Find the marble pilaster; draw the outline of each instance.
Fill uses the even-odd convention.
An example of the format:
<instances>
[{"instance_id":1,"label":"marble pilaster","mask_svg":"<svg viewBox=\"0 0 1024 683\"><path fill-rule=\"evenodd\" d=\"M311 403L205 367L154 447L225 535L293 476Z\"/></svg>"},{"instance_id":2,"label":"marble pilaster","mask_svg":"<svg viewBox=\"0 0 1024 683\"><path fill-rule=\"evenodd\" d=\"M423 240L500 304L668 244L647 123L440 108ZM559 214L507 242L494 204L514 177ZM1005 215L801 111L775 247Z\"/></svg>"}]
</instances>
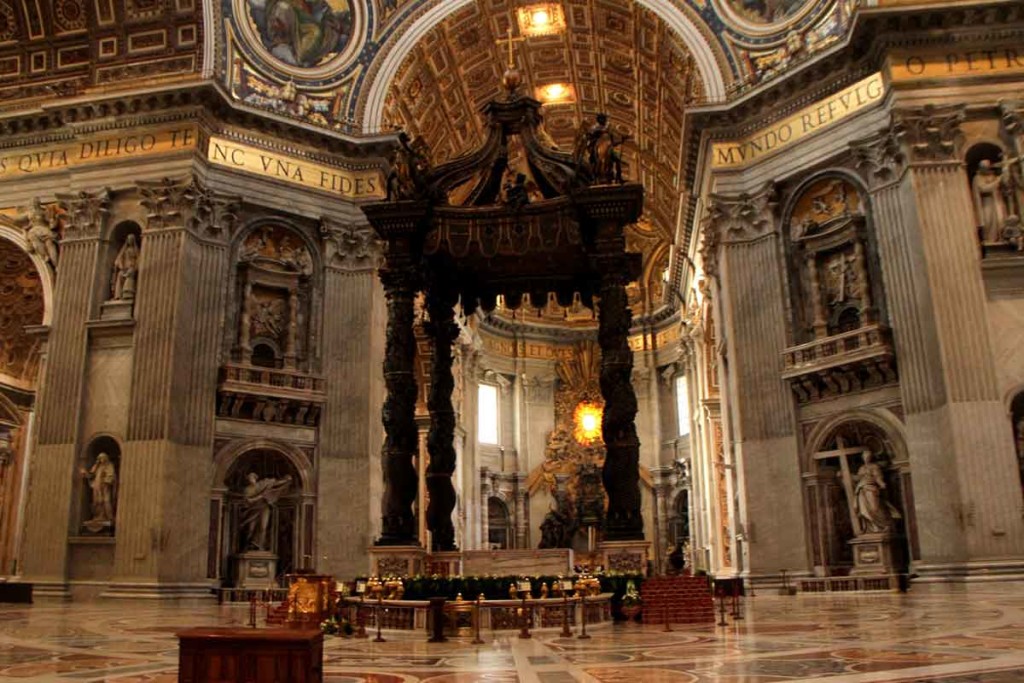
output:
<instances>
[{"instance_id":1,"label":"marble pilaster","mask_svg":"<svg viewBox=\"0 0 1024 683\"><path fill-rule=\"evenodd\" d=\"M79 424L84 383L87 336L86 324L97 305L98 268L100 239L106 228L109 215L109 191L94 192L61 197L66 216L65 233L61 244L54 296L54 307L47 345L47 361L39 382L42 389L37 397L38 423L37 442L30 479L21 552L25 579L37 585L37 594L67 596L68 537L73 534L72 498L75 494L75 465L80 445Z\"/></svg>"},{"instance_id":2,"label":"marble pilaster","mask_svg":"<svg viewBox=\"0 0 1024 683\"><path fill-rule=\"evenodd\" d=\"M219 344L228 262L227 240L233 229L233 217L228 213L206 214L211 194L197 181L189 179L139 182L140 201L146 216L141 243L130 404L126 438L122 452L118 506L118 526L112 578L105 595L120 597L208 597L207 548L209 493L213 476L212 458Z\"/></svg>"},{"instance_id":3,"label":"marble pilaster","mask_svg":"<svg viewBox=\"0 0 1024 683\"><path fill-rule=\"evenodd\" d=\"M377 457L374 448L380 442L373 437L379 429L378 415L383 383L379 369L383 354L383 292L374 272L379 262L379 246L369 226L336 224L332 221L324 221L321 228L324 239L325 271L324 307L325 311L322 346L327 398L320 424L320 473L317 484L317 541L319 548L316 567L319 572L339 576L355 576L369 570L369 558L366 549L373 541L375 516L370 492L375 479L371 461Z\"/></svg>"},{"instance_id":4,"label":"marble pilaster","mask_svg":"<svg viewBox=\"0 0 1024 683\"><path fill-rule=\"evenodd\" d=\"M779 375L780 355L786 344L784 291L776 222L774 188L770 185L753 195L725 196L713 195L706 230L713 232L711 243L717 246L718 287L722 329L726 330L726 354L732 361L725 376L732 420L726 428L730 443L724 444L718 476L729 479L731 469L741 505L736 529L743 529L748 550L744 572L750 575L774 574L783 569L804 569L807 564L807 541L804 530L798 450L792 394ZM730 539L735 565L740 565L737 544Z\"/></svg>"},{"instance_id":5,"label":"marble pilaster","mask_svg":"<svg viewBox=\"0 0 1024 683\"><path fill-rule=\"evenodd\" d=\"M853 145L871 189L879 230L879 247L892 313L894 334L901 365L901 388L906 414L908 447L921 552L914 568L925 580L1021 571L1024 566L1024 521L1020 517L1021 497L1012 435L998 391L986 310L986 300L969 187L960 156L961 125L966 115L963 107L927 107L894 111L891 128L875 138Z\"/></svg>"}]
</instances>

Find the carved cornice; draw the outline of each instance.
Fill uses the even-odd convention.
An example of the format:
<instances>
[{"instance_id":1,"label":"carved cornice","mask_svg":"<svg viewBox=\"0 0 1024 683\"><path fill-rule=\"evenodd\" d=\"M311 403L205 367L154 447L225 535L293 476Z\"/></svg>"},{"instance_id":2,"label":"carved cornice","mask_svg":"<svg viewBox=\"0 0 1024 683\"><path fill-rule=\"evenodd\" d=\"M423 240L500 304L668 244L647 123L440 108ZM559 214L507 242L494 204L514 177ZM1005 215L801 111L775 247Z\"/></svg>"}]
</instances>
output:
<instances>
[{"instance_id":1,"label":"carved cornice","mask_svg":"<svg viewBox=\"0 0 1024 683\"><path fill-rule=\"evenodd\" d=\"M350 272L373 271L381 264L381 244L372 228L364 225L340 225L329 219L321 218L320 230L324 241L325 262L327 267Z\"/></svg>"},{"instance_id":2,"label":"carved cornice","mask_svg":"<svg viewBox=\"0 0 1024 683\"><path fill-rule=\"evenodd\" d=\"M855 165L862 175L867 181L870 188L875 189L888 184L901 177L906 168L907 159L895 135L890 131L883 131L875 136L851 143L850 147L853 155Z\"/></svg>"},{"instance_id":3,"label":"carved cornice","mask_svg":"<svg viewBox=\"0 0 1024 683\"><path fill-rule=\"evenodd\" d=\"M942 163L959 162L959 152L964 138L960 127L966 116L966 105L933 106L927 105L920 108L898 109L893 112L891 133L902 146L910 163Z\"/></svg>"},{"instance_id":4,"label":"carved cornice","mask_svg":"<svg viewBox=\"0 0 1024 683\"><path fill-rule=\"evenodd\" d=\"M63 211L66 215L64 227L64 240L92 238L98 237L106 228L110 213L110 188L104 188L96 192L81 191L74 194L58 194L57 198Z\"/></svg>"}]
</instances>

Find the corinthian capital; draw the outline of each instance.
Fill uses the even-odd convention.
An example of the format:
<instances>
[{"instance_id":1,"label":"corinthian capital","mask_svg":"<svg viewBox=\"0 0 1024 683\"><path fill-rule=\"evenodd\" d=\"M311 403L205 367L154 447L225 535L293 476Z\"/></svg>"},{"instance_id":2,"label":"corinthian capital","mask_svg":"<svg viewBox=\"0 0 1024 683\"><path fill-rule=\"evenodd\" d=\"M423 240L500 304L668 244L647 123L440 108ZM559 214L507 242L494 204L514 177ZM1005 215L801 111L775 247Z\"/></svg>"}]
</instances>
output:
<instances>
[{"instance_id":1,"label":"corinthian capital","mask_svg":"<svg viewBox=\"0 0 1024 683\"><path fill-rule=\"evenodd\" d=\"M887 130L869 138L851 143L850 147L854 158L854 163L872 188L887 184L900 177L906 167L906 157L896 137L892 132Z\"/></svg>"},{"instance_id":2,"label":"corinthian capital","mask_svg":"<svg viewBox=\"0 0 1024 683\"><path fill-rule=\"evenodd\" d=\"M185 227L185 211L189 204L188 192L190 185L184 181L165 178L159 181L138 181L137 185L142 198L140 202L147 212L147 221L146 230L158 230Z\"/></svg>"},{"instance_id":3,"label":"corinthian capital","mask_svg":"<svg viewBox=\"0 0 1024 683\"><path fill-rule=\"evenodd\" d=\"M963 136L960 127L965 118L965 107L961 105L938 106L927 105L923 107L897 110L893 112L892 131L906 151L911 162L945 162L957 160Z\"/></svg>"},{"instance_id":4,"label":"corinthian capital","mask_svg":"<svg viewBox=\"0 0 1024 683\"><path fill-rule=\"evenodd\" d=\"M109 217L110 195L109 187L95 192L80 191L74 194L58 194L57 198L66 217L64 224L64 239L82 238L98 236L105 228Z\"/></svg>"},{"instance_id":5,"label":"corinthian capital","mask_svg":"<svg viewBox=\"0 0 1024 683\"><path fill-rule=\"evenodd\" d=\"M187 223L190 229L200 236L211 238L230 237L235 232L241 201L240 197L225 195L210 189L195 178L185 191L185 197L191 214Z\"/></svg>"},{"instance_id":6,"label":"corinthian capital","mask_svg":"<svg viewBox=\"0 0 1024 683\"><path fill-rule=\"evenodd\" d=\"M321 222L321 233L324 239L326 262L329 267L352 272L372 270L378 267L381 253L380 244L374 231L371 227L363 225L342 225L325 218Z\"/></svg>"},{"instance_id":7,"label":"corinthian capital","mask_svg":"<svg viewBox=\"0 0 1024 683\"><path fill-rule=\"evenodd\" d=\"M1018 153L1024 152L1024 112L1024 101L1017 101L1001 102L1002 120L1003 127L1007 134L1017 141L1018 149Z\"/></svg>"},{"instance_id":8,"label":"corinthian capital","mask_svg":"<svg viewBox=\"0 0 1024 683\"><path fill-rule=\"evenodd\" d=\"M717 240L723 244L750 241L774 233L776 228L776 214L777 202L776 191L773 183L768 183L761 190L752 194L727 195L711 194L705 230L717 234Z\"/></svg>"}]
</instances>

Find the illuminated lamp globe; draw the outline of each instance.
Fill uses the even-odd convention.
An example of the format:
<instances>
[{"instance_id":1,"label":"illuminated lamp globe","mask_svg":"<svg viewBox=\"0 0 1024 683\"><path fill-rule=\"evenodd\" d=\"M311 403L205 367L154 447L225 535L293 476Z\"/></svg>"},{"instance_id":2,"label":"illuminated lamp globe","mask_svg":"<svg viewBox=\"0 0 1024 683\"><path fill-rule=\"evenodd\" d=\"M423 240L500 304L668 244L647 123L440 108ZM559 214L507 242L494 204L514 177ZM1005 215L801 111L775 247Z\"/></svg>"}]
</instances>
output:
<instances>
[{"instance_id":1,"label":"illuminated lamp globe","mask_svg":"<svg viewBox=\"0 0 1024 683\"><path fill-rule=\"evenodd\" d=\"M502 77L502 84L507 92L511 93L515 93L522 83L522 75L516 68L507 68Z\"/></svg>"},{"instance_id":2,"label":"illuminated lamp globe","mask_svg":"<svg viewBox=\"0 0 1024 683\"><path fill-rule=\"evenodd\" d=\"M533 25L538 27L545 26L551 23L551 18L547 9L538 9L532 13L531 20Z\"/></svg>"}]
</instances>

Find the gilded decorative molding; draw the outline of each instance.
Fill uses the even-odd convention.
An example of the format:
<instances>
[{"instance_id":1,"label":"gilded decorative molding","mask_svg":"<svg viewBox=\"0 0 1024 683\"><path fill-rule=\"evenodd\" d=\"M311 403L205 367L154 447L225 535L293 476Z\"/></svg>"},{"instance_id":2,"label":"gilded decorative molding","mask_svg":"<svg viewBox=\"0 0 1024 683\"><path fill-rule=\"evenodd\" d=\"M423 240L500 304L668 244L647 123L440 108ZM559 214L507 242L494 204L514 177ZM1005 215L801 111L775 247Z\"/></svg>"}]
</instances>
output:
<instances>
[{"instance_id":1,"label":"gilded decorative molding","mask_svg":"<svg viewBox=\"0 0 1024 683\"><path fill-rule=\"evenodd\" d=\"M960 126L966 117L966 107L962 105L953 105L943 106L927 105L920 108L898 109L893 112L892 125L892 133L903 147L911 163L922 162L957 162L963 136Z\"/></svg>"},{"instance_id":2,"label":"gilded decorative molding","mask_svg":"<svg viewBox=\"0 0 1024 683\"><path fill-rule=\"evenodd\" d=\"M888 184L901 177L906 168L907 158L895 134L890 131L884 131L874 136L850 143L850 148L854 158L854 164L865 179L872 190Z\"/></svg>"},{"instance_id":3,"label":"gilded decorative molding","mask_svg":"<svg viewBox=\"0 0 1024 683\"><path fill-rule=\"evenodd\" d=\"M57 198L62 209L66 213L63 240L96 237L105 231L110 213L110 197L111 193L109 188L104 188L96 192L81 191L75 194L58 194Z\"/></svg>"},{"instance_id":4,"label":"gilded decorative molding","mask_svg":"<svg viewBox=\"0 0 1024 683\"><path fill-rule=\"evenodd\" d=\"M328 267L350 272L375 270L380 264L381 256L381 245L372 228L364 225L341 225L327 218L321 218L320 231L324 241L325 260Z\"/></svg>"}]
</instances>

